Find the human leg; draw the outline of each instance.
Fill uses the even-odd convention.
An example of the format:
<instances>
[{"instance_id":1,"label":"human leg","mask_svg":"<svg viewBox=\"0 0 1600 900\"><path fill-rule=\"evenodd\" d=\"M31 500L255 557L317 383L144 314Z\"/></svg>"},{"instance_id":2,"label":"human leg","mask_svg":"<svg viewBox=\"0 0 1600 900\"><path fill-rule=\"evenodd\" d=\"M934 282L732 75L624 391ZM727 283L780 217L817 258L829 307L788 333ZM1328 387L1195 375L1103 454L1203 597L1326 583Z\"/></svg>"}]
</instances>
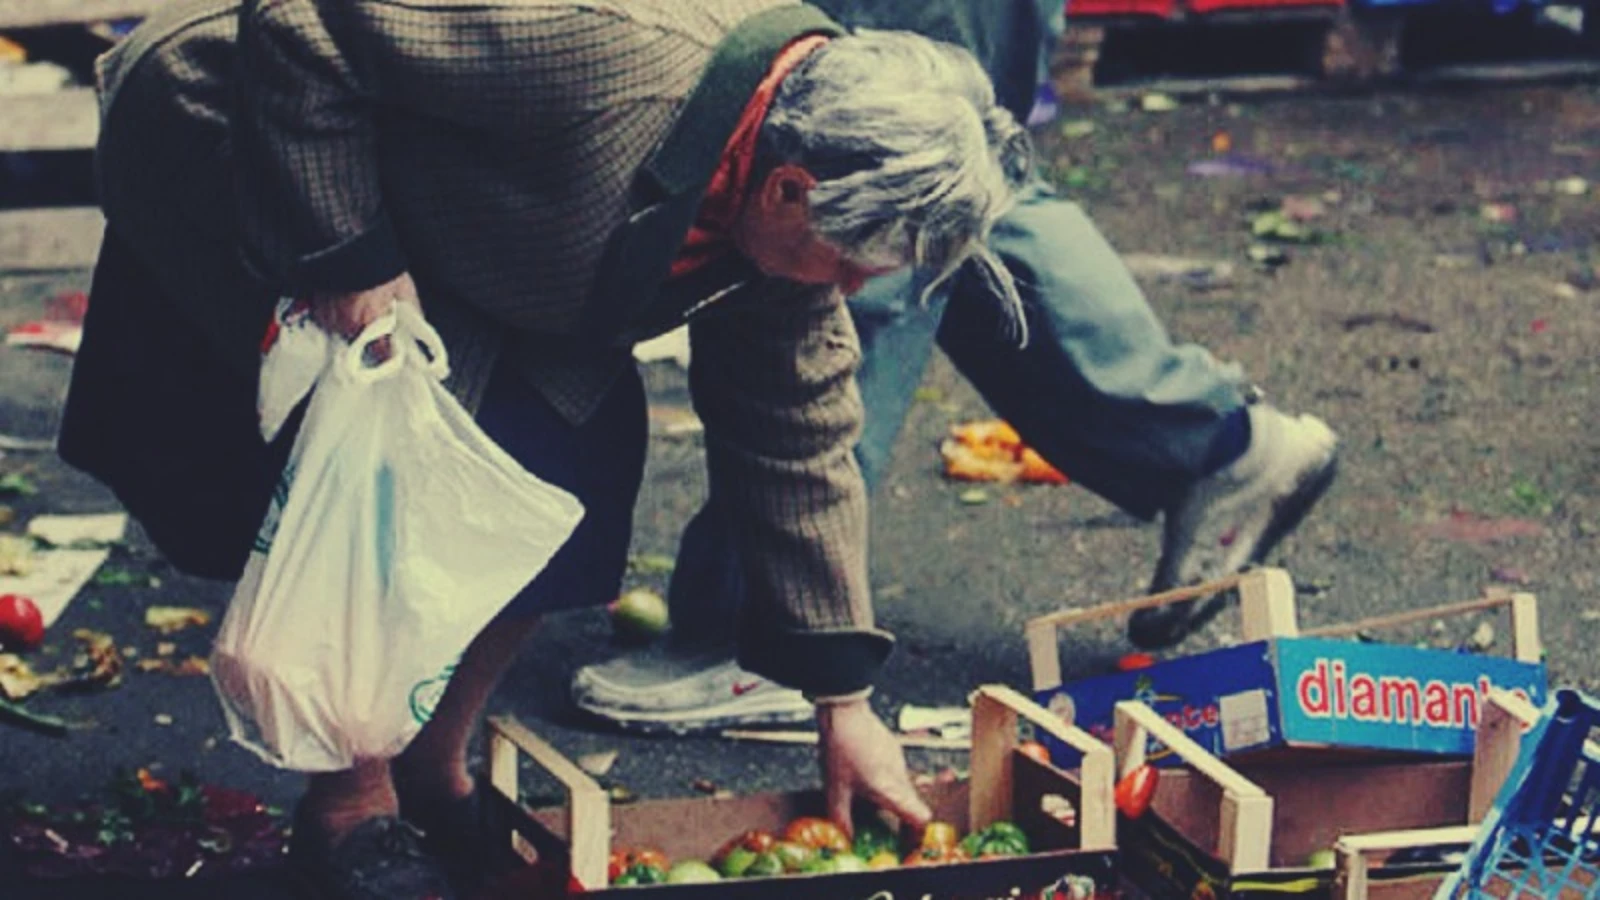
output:
<instances>
[{"instance_id":1,"label":"human leg","mask_svg":"<svg viewBox=\"0 0 1600 900\"><path fill-rule=\"evenodd\" d=\"M1266 405L1247 405L1242 373L1196 345L1174 345L1119 257L1079 207L1038 187L996 229L991 242L1023 288L1031 340L1023 347L982 284L969 279L957 284L939 331L939 344L996 411L1018 429L1024 440L1078 483L1143 519L1163 514L1163 550L1150 586L1153 591L1220 577L1261 559L1297 524L1333 478L1336 437L1323 423L1309 416L1290 417ZM1141 612L1130 622L1130 637L1143 646L1164 646L1179 641L1221 607L1209 601Z\"/></svg>"}]
</instances>

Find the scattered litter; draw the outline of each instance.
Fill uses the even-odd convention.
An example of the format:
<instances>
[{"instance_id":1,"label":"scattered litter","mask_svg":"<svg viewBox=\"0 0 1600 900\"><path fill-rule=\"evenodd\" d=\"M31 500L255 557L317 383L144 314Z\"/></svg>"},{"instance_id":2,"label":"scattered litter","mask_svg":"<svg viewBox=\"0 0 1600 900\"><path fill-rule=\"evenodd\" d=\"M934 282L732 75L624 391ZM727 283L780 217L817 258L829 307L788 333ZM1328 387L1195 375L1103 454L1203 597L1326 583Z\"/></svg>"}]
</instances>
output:
<instances>
[{"instance_id":1,"label":"scattered litter","mask_svg":"<svg viewBox=\"0 0 1600 900\"><path fill-rule=\"evenodd\" d=\"M1251 157L1236 155L1223 155L1190 163L1187 169L1189 174L1199 177L1244 177L1270 174L1275 171L1275 166L1267 161Z\"/></svg>"},{"instance_id":2,"label":"scattered litter","mask_svg":"<svg viewBox=\"0 0 1600 900\"><path fill-rule=\"evenodd\" d=\"M73 75L69 69L52 62L41 61L30 63L19 63L0 66L0 95L17 95L59 92L73 83Z\"/></svg>"},{"instance_id":3,"label":"scattered litter","mask_svg":"<svg viewBox=\"0 0 1600 900\"><path fill-rule=\"evenodd\" d=\"M1046 794L1041 799L1040 810L1046 815L1069 827L1075 827L1077 820L1077 810L1070 800L1059 794Z\"/></svg>"},{"instance_id":4,"label":"scattered litter","mask_svg":"<svg viewBox=\"0 0 1600 900\"><path fill-rule=\"evenodd\" d=\"M96 686L110 688L120 684L123 668L123 658L111 636L105 633L86 629L77 629L72 636L80 642L80 651L74 656L70 669L70 673L63 682L63 686L82 687Z\"/></svg>"},{"instance_id":5,"label":"scattered litter","mask_svg":"<svg viewBox=\"0 0 1600 900\"><path fill-rule=\"evenodd\" d=\"M1390 311L1382 313L1363 313L1350 316L1341 320L1341 324L1347 332L1380 325L1389 327L1399 331L1421 334L1433 334L1438 329L1430 323L1398 312Z\"/></svg>"},{"instance_id":6,"label":"scattered litter","mask_svg":"<svg viewBox=\"0 0 1600 900\"><path fill-rule=\"evenodd\" d=\"M1433 263L1436 268L1451 270L1462 270L1477 267L1482 261L1481 254L1460 252L1436 254L1433 259Z\"/></svg>"},{"instance_id":7,"label":"scattered litter","mask_svg":"<svg viewBox=\"0 0 1600 900\"><path fill-rule=\"evenodd\" d=\"M38 488L32 479L26 474L19 472L11 472L0 477L0 496L32 496L38 493Z\"/></svg>"},{"instance_id":8,"label":"scattered litter","mask_svg":"<svg viewBox=\"0 0 1600 900\"><path fill-rule=\"evenodd\" d=\"M1486 221L1498 224L1508 224L1516 221L1518 217L1517 207L1507 203L1491 203L1482 205L1479 216Z\"/></svg>"},{"instance_id":9,"label":"scattered litter","mask_svg":"<svg viewBox=\"0 0 1600 900\"><path fill-rule=\"evenodd\" d=\"M671 574L675 567L675 562L672 557L661 554L647 554L630 555L627 562L627 570L629 575L644 576Z\"/></svg>"},{"instance_id":10,"label":"scattered litter","mask_svg":"<svg viewBox=\"0 0 1600 900\"><path fill-rule=\"evenodd\" d=\"M172 657L176 652L177 646L175 642L158 642L155 649L157 657Z\"/></svg>"},{"instance_id":11,"label":"scattered litter","mask_svg":"<svg viewBox=\"0 0 1600 900\"><path fill-rule=\"evenodd\" d=\"M30 557L29 570L25 573L0 574L0 593L21 593L31 597L39 607L47 627L57 619L71 601L90 580L109 556L110 550L102 549L60 549L36 551ZM0 573L8 570L0 566Z\"/></svg>"},{"instance_id":12,"label":"scattered litter","mask_svg":"<svg viewBox=\"0 0 1600 900\"><path fill-rule=\"evenodd\" d=\"M1590 185L1584 178L1574 176L1555 181L1553 187L1557 192L1570 196L1582 196L1588 194L1590 190Z\"/></svg>"},{"instance_id":13,"label":"scattered litter","mask_svg":"<svg viewBox=\"0 0 1600 900\"><path fill-rule=\"evenodd\" d=\"M1211 143L1212 151L1216 154L1227 154L1231 151L1233 142L1230 134L1225 131L1219 131L1212 136Z\"/></svg>"},{"instance_id":14,"label":"scattered litter","mask_svg":"<svg viewBox=\"0 0 1600 900\"><path fill-rule=\"evenodd\" d=\"M1251 220L1250 229L1253 236L1262 240L1299 244L1309 244L1319 242L1322 238L1321 233L1293 220L1280 210L1275 210L1259 214Z\"/></svg>"},{"instance_id":15,"label":"scattered litter","mask_svg":"<svg viewBox=\"0 0 1600 900\"><path fill-rule=\"evenodd\" d=\"M1544 333L1548 328L1548 320L1541 318L1532 320L1530 324L1531 333L1538 334Z\"/></svg>"},{"instance_id":16,"label":"scattered litter","mask_svg":"<svg viewBox=\"0 0 1600 900\"><path fill-rule=\"evenodd\" d=\"M128 515L120 513L89 515L40 515L30 521L27 528L28 535L52 547L82 549L105 546L120 543L124 538L128 521Z\"/></svg>"},{"instance_id":17,"label":"scattered litter","mask_svg":"<svg viewBox=\"0 0 1600 900\"><path fill-rule=\"evenodd\" d=\"M32 712L7 700L0 699L0 722L7 722L38 733L53 737L65 737L68 732L68 725L61 719Z\"/></svg>"},{"instance_id":18,"label":"scattered litter","mask_svg":"<svg viewBox=\"0 0 1600 900\"><path fill-rule=\"evenodd\" d=\"M210 674L209 662L206 658L198 656L190 656L178 661L164 658L158 659L145 658L135 663L135 668L142 673L157 673L183 677L192 676L206 676Z\"/></svg>"},{"instance_id":19,"label":"scattered litter","mask_svg":"<svg viewBox=\"0 0 1600 900\"><path fill-rule=\"evenodd\" d=\"M975 506L985 504L991 499L989 493L981 489L975 488L964 491L957 496L962 504Z\"/></svg>"},{"instance_id":20,"label":"scattered litter","mask_svg":"<svg viewBox=\"0 0 1600 900\"><path fill-rule=\"evenodd\" d=\"M147 608L144 619L146 626L154 629L163 635L175 633L193 627L202 627L210 623L213 614L205 610L189 607L154 606Z\"/></svg>"},{"instance_id":21,"label":"scattered litter","mask_svg":"<svg viewBox=\"0 0 1600 900\"><path fill-rule=\"evenodd\" d=\"M1323 217L1326 213L1326 207L1323 201L1317 197L1291 195L1284 198L1282 202L1281 213L1287 218L1296 222L1307 222Z\"/></svg>"},{"instance_id":22,"label":"scattered litter","mask_svg":"<svg viewBox=\"0 0 1600 900\"><path fill-rule=\"evenodd\" d=\"M708 779L702 778L696 778L691 783L691 788L698 792L705 794L714 794L718 792L718 787L715 783Z\"/></svg>"},{"instance_id":23,"label":"scattered litter","mask_svg":"<svg viewBox=\"0 0 1600 900\"><path fill-rule=\"evenodd\" d=\"M1156 661L1151 654L1140 652L1135 652L1124 655L1117 660L1117 669L1122 672L1129 672L1149 668L1155 665Z\"/></svg>"},{"instance_id":24,"label":"scattered litter","mask_svg":"<svg viewBox=\"0 0 1600 900\"><path fill-rule=\"evenodd\" d=\"M1074 120L1063 123L1060 129L1062 137L1069 140L1074 140L1089 136L1095 132L1096 126L1092 120Z\"/></svg>"},{"instance_id":25,"label":"scattered litter","mask_svg":"<svg viewBox=\"0 0 1600 900\"><path fill-rule=\"evenodd\" d=\"M0 451L17 452L45 452L54 450L55 442L50 439L41 439L25 438L7 434L0 434Z\"/></svg>"},{"instance_id":26,"label":"scattered litter","mask_svg":"<svg viewBox=\"0 0 1600 900\"><path fill-rule=\"evenodd\" d=\"M1519 568L1503 566L1494 566L1490 572L1490 577L1493 581L1504 584L1510 584L1527 586L1532 583L1532 578L1529 573Z\"/></svg>"},{"instance_id":27,"label":"scattered litter","mask_svg":"<svg viewBox=\"0 0 1600 900\"><path fill-rule=\"evenodd\" d=\"M945 463L944 473L947 478L960 481L978 481L1008 483L1018 481L1027 483L1066 484L1069 480L1032 449L1023 444L1020 436L1009 424L997 419L988 419L953 426L950 437L941 444L940 451ZM962 502L973 504L987 502L989 496L980 490L969 490L961 495Z\"/></svg>"},{"instance_id":28,"label":"scattered litter","mask_svg":"<svg viewBox=\"0 0 1600 900\"><path fill-rule=\"evenodd\" d=\"M48 350L75 356L81 346L83 331L81 323L41 320L17 325L7 333L6 342L8 346Z\"/></svg>"},{"instance_id":29,"label":"scattered litter","mask_svg":"<svg viewBox=\"0 0 1600 900\"><path fill-rule=\"evenodd\" d=\"M19 64L27 62L27 51L25 47L1 34L0 37L0 64Z\"/></svg>"},{"instance_id":30,"label":"scattered litter","mask_svg":"<svg viewBox=\"0 0 1600 900\"><path fill-rule=\"evenodd\" d=\"M153 716L153 722L159 726L170 726L175 722L171 715L160 713Z\"/></svg>"},{"instance_id":31,"label":"scattered litter","mask_svg":"<svg viewBox=\"0 0 1600 900\"><path fill-rule=\"evenodd\" d=\"M1580 620L1588 622L1593 622L1600 621L1600 610L1584 610L1580 615Z\"/></svg>"},{"instance_id":32,"label":"scattered litter","mask_svg":"<svg viewBox=\"0 0 1600 900\"><path fill-rule=\"evenodd\" d=\"M971 734L972 721L970 709L957 707L923 707L909 704L901 708L896 723L900 731L907 734L932 734L942 738L967 739Z\"/></svg>"},{"instance_id":33,"label":"scattered litter","mask_svg":"<svg viewBox=\"0 0 1600 900\"><path fill-rule=\"evenodd\" d=\"M702 434L705 426L691 407L678 405L658 405L652 404L648 410L649 427L652 434L664 437L683 437Z\"/></svg>"},{"instance_id":34,"label":"scattered litter","mask_svg":"<svg viewBox=\"0 0 1600 900\"><path fill-rule=\"evenodd\" d=\"M0 654L0 697L14 701L21 701L46 686L46 682L20 657L14 654Z\"/></svg>"},{"instance_id":35,"label":"scattered litter","mask_svg":"<svg viewBox=\"0 0 1600 900\"><path fill-rule=\"evenodd\" d=\"M26 576L32 573L35 565L35 543L28 538L7 534L0 534L0 576Z\"/></svg>"},{"instance_id":36,"label":"scattered litter","mask_svg":"<svg viewBox=\"0 0 1600 900\"><path fill-rule=\"evenodd\" d=\"M1150 93L1142 96L1140 100L1140 108L1146 112L1170 112L1179 108L1179 102L1169 95L1158 93Z\"/></svg>"},{"instance_id":37,"label":"scattered litter","mask_svg":"<svg viewBox=\"0 0 1600 900\"><path fill-rule=\"evenodd\" d=\"M1233 281L1234 267L1229 262L1152 254L1131 253L1123 256L1123 263L1135 277L1158 282L1171 282L1180 283L1197 290L1211 290L1228 286Z\"/></svg>"},{"instance_id":38,"label":"scattered litter","mask_svg":"<svg viewBox=\"0 0 1600 900\"><path fill-rule=\"evenodd\" d=\"M1430 625L1430 631L1436 635L1443 634L1447 629L1447 623L1441 619L1437 619Z\"/></svg>"},{"instance_id":39,"label":"scattered litter","mask_svg":"<svg viewBox=\"0 0 1600 900\"><path fill-rule=\"evenodd\" d=\"M578 757L576 761L580 768L587 773L596 777L602 777L609 773L619 758L619 751L613 750L582 755Z\"/></svg>"},{"instance_id":40,"label":"scattered litter","mask_svg":"<svg viewBox=\"0 0 1600 900\"><path fill-rule=\"evenodd\" d=\"M682 368L687 369L690 361L690 349L688 328L684 326L660 336L635 345L633 355L638 362L646 364L661 361L673 361Z\"/></svg>"},{"instance_id":41,"label":"scattered litter","mask_svg":"<svg viewBox=\"0 0 1600 900\"><path fill-rule=\"evenodd\" d=\"M1468 640L1467 646L1474 651L1483 652L1491 649L1495 642L1496 634L1494 626L1488 622L1481 622Z\"/></svg>"},{"instance_id":42,"label":"scattered litter","mask_svg":"<svg viewBox=\"0 0 1600 900\"><path fill-rule=\"evenodd\" d=\"M1421 530L1425 536L1476 545L1490 544L1522 537L1533 537L1542 536L1546 530L1544 525L1534 520L1510 517L1502 518L1487 518L1464 510L1456 510L1445 518L1423 526Z\"/></svg>"},{"instance_id":43,"label":"scattered litter","mask_svg":"<svg viewBox=\"0 0 1600 900\"><path fill-rule=\"evenodd\" d=\"M1554 282L1549 285L1551 293L1558 298L1566 300L1574 300L1579 299L1582 295L1582 291L1573 285L1567 282Z\"/></svg>"},{"instance_id":44,"label":"scattered litter","mask_svg":"<svg viewBox=\"0 0 1600 900\"><path fill-rule=\"evenodd\" d=\"M103 568L96 573L93 582L96 586L119 587L160 587L160 579L148 573L108 566Z\"/></svg>"},{"instance_id":45,"label":"scattered litter","mask_svg":"<svg viewBox=\"0 0 1600 900\"><path fill-rule=\"evenodd\" d=\"M637 801L638 797L635 793L625 786L618 784L608 787L607 792L610 802L615 805L624 805L633 803Z\"/></svg>"},{"instance_id":46,"label":"scattered litter","mask_svg":"<svg viewBox=\"0 0 1600 900\"><path fill-rule=\"evenodd\" d=\"M1247 250L1247 257L1259 269L1269 273L1289 263L1291 258L1287 251L1281 248L1260 244L1252 244Z\"/></svg>"},{"instance_id":47,"label":"scattered litter","mask_svg":"<svg viewBox=\"0 0 1600 900\"><path fill-rule=\"evenodd\" d=\"M1047 124L1052 121L1059 115L1060 107L1059 99L1049 83L1039 85L1036 91L1035 100L1027 119L1026 126L1031 129Z\"/></svg>"}]
</instances>

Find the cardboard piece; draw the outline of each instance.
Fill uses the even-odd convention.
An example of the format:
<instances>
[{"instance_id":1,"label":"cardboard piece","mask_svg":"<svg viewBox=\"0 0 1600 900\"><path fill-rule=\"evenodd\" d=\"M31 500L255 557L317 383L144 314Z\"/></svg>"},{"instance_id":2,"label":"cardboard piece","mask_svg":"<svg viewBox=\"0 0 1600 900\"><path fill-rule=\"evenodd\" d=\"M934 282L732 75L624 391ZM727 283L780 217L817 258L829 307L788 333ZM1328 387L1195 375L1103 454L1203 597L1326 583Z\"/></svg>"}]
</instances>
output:
<instances>
[{"instance_id":1,"label":"cardboard piece","mask_svg":"<svg viewBox=\"0 0 1600 900\"><path fill-rule=\"evenodd\" d=\"M1470 755L1480 712L1491 689L1503 689L1537 705L1543 702L1547 681L1538 634L1536 599L1530 594L1491 594L1480 599L1300 632L1291 577L1281 569L1263 568L1214 582L1132 600L1049 614L1028 622L1026 631L1037 701L1068 722L1105 740L1112 739L1113 708L1121 701L1135 700L1150 706L1208 752L1219 757L1287 748L1321 748L1444 755ZM1062 684L1057 632L1064 627L1210 596L1237 590L1245 644L1159 662L1150 667ZM1425 620L1503 609L1510 610L1513 659L1343 639L1339 637ZM1056 744L1057 764L1072 766L1073 754ZM1168 754L1155 753L1152 764L1176 765Z\"/></svg>"},{"instance_id":2,"label":"cardboard piece","mask_svg":"<svg viewBox=\"0 0 1600 900\"><path fill-rule=\"evenodd\" d=\"M512 824L532 865L494 888L491 897L534 896L535 885L548 885L553 871L557 888L599 900L635 897L707 900L893 900L898 897L919 900L1086 900L1080 890L1086 877L1103 893L1116 885L1111 749L1055 721L1020 694L1005 688L985 687L977 692L971 782L935 786L929 799L937 817L967 832L1004 818L1026 830L1035 850L1031 856L845 874L729 880L709 884L609 888L604 882L605 861L612 849L650 847L674 859L708 859L729 840L751 828L779 832L796 817L825 814L819 791L645 801L613 806L603 791L555 750L512 720L492 720L490 738L491 779L502 798L514 791L524 755L561 781L568 796L565 806L514 810ZM1085 756L1085 768L1075 776L1018 753L1018 718L1075 745ZM1046 811L1060 808L1063 799L1078 813L1065 821Z\"/></svg>"},{"instance_id":3,"label":"cardboard piece","mask_svg":"<svg viewBox=\"0 0 1600 900\"><path fill-rule=\"evenodd\" d=\"M1036 700L1067 721L1107 741L1111 736L1113 708L1119 701L1136 700L1148 704L1215 756L1285 747L1336 747L1469 756L1483 701L1491 689L1502 688L1538 706L1544 702L1547 679L1544 665L1500 658L1399 646L1296 636L1257 642L1159 663L1147 669L1088 679L1037 693ZM1178 765L1170 754L1152 755L1152 763Z\"/></svg>"},{"instance_id":4,"label":"cardboard piece","mask_svg":"<svg viewBox=\"0 0 1600 900\"><path fill-rule=\"evenodd\" d=\"M1119 770L1125 772L1142 762L1153 740L1178 750L1186 768L1161 770L1150 811L1136 821L1123 818L1118 839L1124 876L1153 897L1236 898L1330 897L1350 887L1352 874L1359 876L1360 897L1427 898L1458 863L1461 845L1471 842L1474 794L1497 790L1506 773L1492 761L1521 744L1520 729L1485 729L1473 760L1391 762L1290 751L1232 766L1211 756L1147 706L1127 701L1115 711ZM1486 708L1488 720L1516 714L1520 702L1497 690ZM1312 868L1311 854L1338 849L1340 867ZM1364 854L1354 866L1350 854L1359 846Z\"/></svg>"}]
</instances>

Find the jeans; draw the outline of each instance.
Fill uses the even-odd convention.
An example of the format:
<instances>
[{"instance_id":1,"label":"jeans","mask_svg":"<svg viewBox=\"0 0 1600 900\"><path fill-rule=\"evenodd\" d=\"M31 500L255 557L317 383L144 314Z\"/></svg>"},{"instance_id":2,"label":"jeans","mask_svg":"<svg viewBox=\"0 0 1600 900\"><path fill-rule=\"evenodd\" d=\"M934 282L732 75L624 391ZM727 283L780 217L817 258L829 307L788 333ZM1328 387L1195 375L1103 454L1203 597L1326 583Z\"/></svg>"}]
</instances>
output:
<instances>
[{"instance_id":1,"label":"jeans","mask_svg":"<svg viewBox=\"0 0 1600 900\"><path fill-rule=\"evenodd\" d=\"M1238 366L1221 364L1198 345L1174 345L1115 251L1076 204L1059 198L1043 185L1034 185L994 230L990 244L1015 278L1023 298L1029 341L1022 346L1016 326L985 281L967 272L926 299L914 273L898 273L873 280L849 301L864 353L858 379L867 415L856 453L870 491L880 485L935 342L999 416L1010 422L1027 442L1077 483L1145 520L1175 503L1189 486L1221 465L1212 449L1244 406L1244 380ZM675 635L694 644L731 644L742 588L736 538L720 511L708 503L685 528L669 594Z\"/></svg>"}]
</instances>

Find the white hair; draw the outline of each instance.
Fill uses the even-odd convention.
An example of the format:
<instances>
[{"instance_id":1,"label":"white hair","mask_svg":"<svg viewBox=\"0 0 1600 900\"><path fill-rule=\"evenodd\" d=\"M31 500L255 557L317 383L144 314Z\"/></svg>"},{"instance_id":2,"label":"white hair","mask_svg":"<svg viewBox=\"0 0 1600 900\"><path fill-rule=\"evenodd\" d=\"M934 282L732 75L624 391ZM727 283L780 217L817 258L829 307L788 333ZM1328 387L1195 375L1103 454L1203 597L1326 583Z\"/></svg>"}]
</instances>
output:
<instances>
[{"instance_id":1,"label":"white hair","mask_svg":"<svg viewBox=\"0 0 1600 900\"><path fill-rule=\"evenodd\" d=\"M819 182L808 195L815 229L820 236L842 247L850 259L872 267L912 264L935 271L930 293L970 261L1004 302L1025 342L1027 336L1021 298L1012 276L986 244L992 225L1009 210L1031 167L1031 146L1025 131L1008 111L996 104L993 85L974 57L959 47L905 32L865 30L827 42L784 79L764 122L759 144L765 165L789 162L805 167Z\"/></svg>"}]
</instances>

